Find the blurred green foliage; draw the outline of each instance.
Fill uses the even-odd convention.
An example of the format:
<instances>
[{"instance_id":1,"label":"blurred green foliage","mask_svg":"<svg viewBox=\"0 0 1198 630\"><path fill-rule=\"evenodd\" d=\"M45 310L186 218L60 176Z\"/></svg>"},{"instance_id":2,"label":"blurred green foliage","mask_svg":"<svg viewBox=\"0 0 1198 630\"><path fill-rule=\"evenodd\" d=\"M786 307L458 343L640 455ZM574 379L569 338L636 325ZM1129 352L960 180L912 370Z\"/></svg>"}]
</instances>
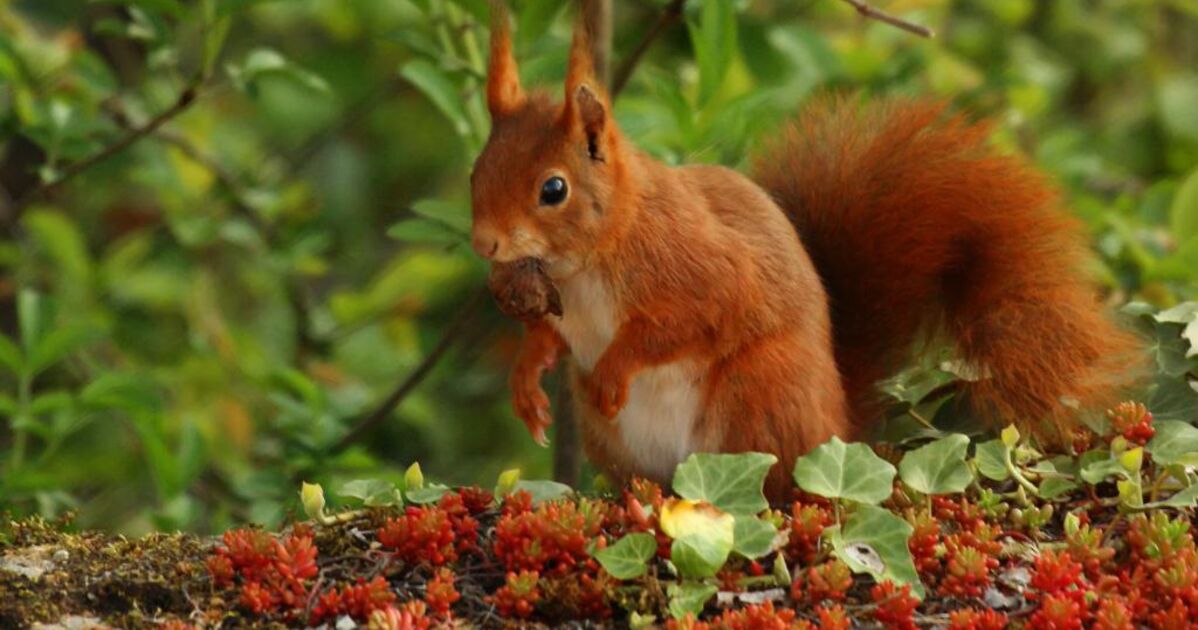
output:
<instances>
[{"instance_id":1,"label":"blurred green foliage","mask_svg":"<svg viewBox=\"0 0 1198 630\"><path fill-rule=\"evenodd\" d=\"M273 523L298 506L299 479L337 485L360 476L397 480L416 458L439 481L489 484L498 471L520 465L530 478L548 474L548 453L535 447L509 413L504 382L519 330L487 304L462 316L487 271L464 246L469 224L467 171L488 130L479 90L487 38L485 0L0 0L0 332L0 509L49 514L78 508L82 524L135 532L155 528L220 529L242 520ZM1137 299L1163 309L1197 293L1198 247L1198 4L1187 0L877 0L876 5L938 32L931 41L861 17L840 0L689 0L684 19L655 42L615 106L619 123L640 145L668 162L743 163L757 140L821 89L938 95L996 121L998 143L1035 161L1061 182L1067 200L1092 231L1113 304ZM559 0L513 0L524 82L560 89L573 12ZM376 429L344 451L336 443L428 355L455 320L462 329L431 375ZM666 3L615 2L613 63L625 59ZM123 151L112 146L165 112L165 120ZM1194 362L1183 356L1179 375L1195 373Z\"/></svg>"}]
</instances>

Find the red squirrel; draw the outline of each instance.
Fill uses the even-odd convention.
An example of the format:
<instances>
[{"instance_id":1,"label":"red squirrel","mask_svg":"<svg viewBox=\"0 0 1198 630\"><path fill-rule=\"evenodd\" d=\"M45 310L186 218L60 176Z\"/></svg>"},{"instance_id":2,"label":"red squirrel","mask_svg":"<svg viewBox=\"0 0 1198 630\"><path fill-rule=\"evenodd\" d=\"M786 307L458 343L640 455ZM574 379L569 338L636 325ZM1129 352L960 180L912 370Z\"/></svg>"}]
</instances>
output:
<instances>
[{"instance_id":1,"label":"red squirrel","mask_svg":"<svg viewBox=\"0 0 1198 630\"><path fill-rule=\"evenodd\" d=\"M886 99L862 105L848 98L826 98L808 106L756 159L751 178L718 165L666 166L635 147L618 129L605 88L594 77L584 28L576 27L562 101L521 89L505 11L494 11L486 99L494 127L472 171L473 248L495 264L537 258L560 292L561 312L528 323L510 380L515 412L542 445L551 419L540 377L563 355L569 356L569 374L587 456L617 482L636 475L667 483L677 464L693 452L768 452L780 458L767 480L767 494L784 497L794 459L835 435L847 440L882 411L875 383L903 365L921 340L937 335L952 340L962 359L983 375L962 387L974 412L997 422L1015 422L1040 434L1068 435L1081 408L1099 408L1114 401L1142 354L1137 339L1106 316L1084 268L1089 256L1083 231L1065 212L1042 174L989 146L988 127L948 113L944 103L917 99Z\"/></svg>"}]
</instances>

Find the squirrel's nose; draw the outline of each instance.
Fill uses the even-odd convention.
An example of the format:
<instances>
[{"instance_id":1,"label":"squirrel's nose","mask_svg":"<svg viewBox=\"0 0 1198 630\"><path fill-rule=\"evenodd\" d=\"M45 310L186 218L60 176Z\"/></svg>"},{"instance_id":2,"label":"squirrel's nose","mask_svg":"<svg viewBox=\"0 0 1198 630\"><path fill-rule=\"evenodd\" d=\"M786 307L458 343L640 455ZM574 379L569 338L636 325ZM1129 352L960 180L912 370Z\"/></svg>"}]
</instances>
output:
<instances>
[{"instance_id":1,"label":"squirrel's nose","mask_svg":"<svg viewBox=\"0 0 1198 630\"><path fill-rule=\"evenodd\" d=\"M472 242L473 249L482 257L489 260L494 258L498 250L499 246L498 239L493 236L486 234L477 233L473 235Z\"/></svg>"}]
</instances>

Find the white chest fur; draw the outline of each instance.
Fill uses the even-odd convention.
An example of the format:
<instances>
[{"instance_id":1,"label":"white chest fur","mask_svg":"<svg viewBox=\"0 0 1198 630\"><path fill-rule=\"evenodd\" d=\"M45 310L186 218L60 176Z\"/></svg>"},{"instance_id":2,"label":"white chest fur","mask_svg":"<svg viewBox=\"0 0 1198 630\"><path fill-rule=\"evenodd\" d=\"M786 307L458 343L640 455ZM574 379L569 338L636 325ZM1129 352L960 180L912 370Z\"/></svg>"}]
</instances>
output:
<instances>
[{"instance_id":1,"label":"white chest fur","mask_svg":"<svg viewBox=\"0 0 1198 630\"><path fill-rule=\"evenodd\" d=\"M633 378L626 404L614 421L619 424L621 438L631 461L639 474L652 478L669 480L675 468L693 449L693 429L701 409L700 366L685 360L643 370ZM564 316L555 322L558 331L566 341L578 365L587 373L594 367L615 336L622 316L616 309L607 286L596 272L586 270L559 285Z\"/></svg>"}]
</instances>

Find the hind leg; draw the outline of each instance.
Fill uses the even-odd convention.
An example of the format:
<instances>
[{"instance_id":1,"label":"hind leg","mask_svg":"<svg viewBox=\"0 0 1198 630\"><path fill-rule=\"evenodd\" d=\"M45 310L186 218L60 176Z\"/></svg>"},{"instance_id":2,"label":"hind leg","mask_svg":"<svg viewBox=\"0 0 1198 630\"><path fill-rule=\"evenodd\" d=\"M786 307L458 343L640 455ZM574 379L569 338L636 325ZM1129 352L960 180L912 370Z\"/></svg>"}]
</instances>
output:
<instances>
[{"instance_id":1,"label":"hind leg","mask_svg":"<svg viewBox=\"0 0 1198 630\"><path fill-rule=\"evenodd\" d=\"M726 452L756 451L775 454L779 459L766 480L766 495L774 502L788 500L793 484L791 477L795 459L834 436L847 439L851 433L842 387L829 344L813 342L810 338L788 333L784 336L767 339L744 349L720 363L712 372L707 409L698 429L698 442L709 444L711 450Z\"/></svg>"}]
</instances>

